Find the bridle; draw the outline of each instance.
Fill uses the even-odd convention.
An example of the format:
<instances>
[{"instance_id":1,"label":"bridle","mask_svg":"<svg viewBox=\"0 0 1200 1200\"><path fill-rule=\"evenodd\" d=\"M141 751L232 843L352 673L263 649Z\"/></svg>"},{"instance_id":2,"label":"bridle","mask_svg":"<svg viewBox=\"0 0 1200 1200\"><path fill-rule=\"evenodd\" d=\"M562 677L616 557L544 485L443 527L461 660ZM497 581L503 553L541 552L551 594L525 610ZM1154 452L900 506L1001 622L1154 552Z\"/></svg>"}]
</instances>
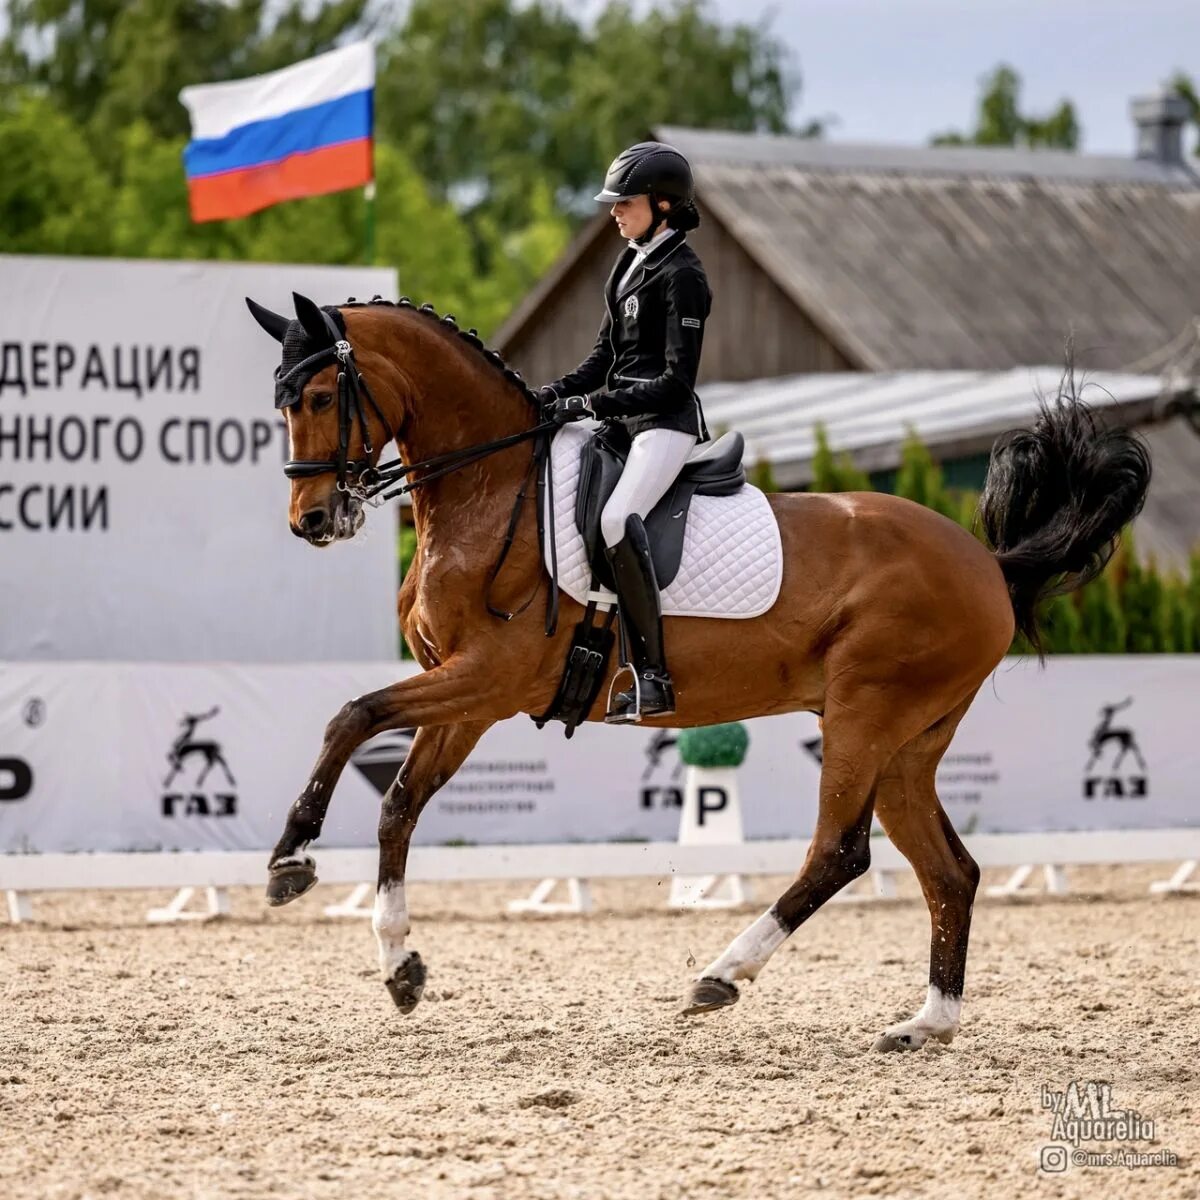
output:
<instances>
[{"instance_id":1,"label":"bridle","mask_svg":"<svg viewBox=\"0 0 1200 1200\"><path fill-rule=\"evenodd\" d=\"M535 441L534 453L515 500L501 552L489 578L489 592L512 546L530 480L536 476L538 497L537 520L540 545L546 537L546 496L550 497L551 517L549 533L553 574L557 576L557 560L552 512L552 490L547 487L551 434L560 427L555 421L542 420L525 430L491 441L465 447L410 464L397 460L378 466L371 463L374 452L364 401L374 412L387 434L385 444L396 436L356 362L353 347L327 311L320 310L332 343L299 362L284 374L275 373L277 406L285 408L298 403L305 383L317 371L334 362L338 363L337 394L338 446L333 458L321 460L288 459L283 468L288 479L308 478L335 472L337 490L353 500L376 507L521 442ZM558 599L556 578L550 586L546 622L547 637L557 628ZM348 451L353 424L358 423L365 457L351 459ZM527 609L537 590L513 613L495 607L487 600L488 612L507 621ZM420 471L418 479L406 478Z\"/></svg>"}]
</instances>

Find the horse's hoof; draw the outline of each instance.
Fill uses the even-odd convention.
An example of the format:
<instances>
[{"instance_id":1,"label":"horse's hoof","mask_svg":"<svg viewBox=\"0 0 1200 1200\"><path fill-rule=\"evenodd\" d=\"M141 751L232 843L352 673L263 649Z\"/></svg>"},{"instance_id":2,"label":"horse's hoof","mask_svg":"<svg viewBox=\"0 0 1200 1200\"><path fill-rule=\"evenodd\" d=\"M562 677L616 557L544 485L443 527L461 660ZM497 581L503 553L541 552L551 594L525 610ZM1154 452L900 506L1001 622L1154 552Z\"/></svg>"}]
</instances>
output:
<instances>
[{"instance_id":1,"label":"horse's hoof","mask_svg":"<svg viewBox=\"0 0 1200 1200\"><path fill-rule=\"evenodd\" d=\"M924 1038L919 1035L886 1032L877 1038L872 1047L873 1051L883 1053L919 1050L924 1044Z\"/></svg>"},{"instance_id":2,"label":"horse's hoof","mask_svg":"<svg viewBox=\"0 0 1200 1200\"><path fill-rule=\"evenodd\" d=\"M688 1001L680 1014L685 1016L696 1015L731 1005L737 1002L739 995L736 985L722 980L710 978L702 978L692 985Z\"/></svg>"},{"instance_id":3,"label":"horse's hoof","mask_svg":"<svg viewBox=\"0 0 1200 1200\"><path fill-rule=\"evenodd\" d=\"M427 972L419 954L414 950L385 983L388 992L399 1011L403 1014L411 1013L421 999L427 978Z\"/></svg>"},{"instance_id":4,"label":"horse's hoof","mask_svg":"<svg viewBox=\"0 0 1200 1200\"><path fill-rule=\"evenodd\" d=\"M306 855L281 861L269 867L269 875L266 891L267 903L271 906L278 907L295 900L307 893L317 882L315 862L311 857Z\"/></svg>"},{"instance_id":5,"label":"horse's hoof","mask_svg":"<svg viewBox=\"0 0 1200 1200\"><path fill-rule=\"evenodd\" d=\"M875 1052L913 1051L919 1050L931 1040L944 1044L951 1044L956 1033L956 1029L913 1029L905 1030L902 1026L887 1031L878 1037L872 1047Z\"/></svg>"}]
</instances>

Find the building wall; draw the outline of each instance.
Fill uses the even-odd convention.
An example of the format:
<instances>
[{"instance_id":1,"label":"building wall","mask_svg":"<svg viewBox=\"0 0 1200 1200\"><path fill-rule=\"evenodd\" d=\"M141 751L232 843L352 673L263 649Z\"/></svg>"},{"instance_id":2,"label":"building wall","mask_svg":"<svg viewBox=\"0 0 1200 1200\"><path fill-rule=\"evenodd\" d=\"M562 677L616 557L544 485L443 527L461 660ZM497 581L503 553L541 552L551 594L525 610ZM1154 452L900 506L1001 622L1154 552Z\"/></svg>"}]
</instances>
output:
<instances>
[{"instance_id":1,"label":"building wall","mask_svg":"<svg viewBox=\"0 0 1200 1200\"><path fill-rule=\"evenodd\" d=\"M700 381L737 381L810 372L853 370L853 365L711 216L706 215L701 227L688 236L703 262L714 296L712 312L705 332ZM603 286L622 243L614 230L605 232L589 244L563 280L520 331L498 349L535 386L564 374L592 350L603 315Z\"/></svg>"}]
</instances>

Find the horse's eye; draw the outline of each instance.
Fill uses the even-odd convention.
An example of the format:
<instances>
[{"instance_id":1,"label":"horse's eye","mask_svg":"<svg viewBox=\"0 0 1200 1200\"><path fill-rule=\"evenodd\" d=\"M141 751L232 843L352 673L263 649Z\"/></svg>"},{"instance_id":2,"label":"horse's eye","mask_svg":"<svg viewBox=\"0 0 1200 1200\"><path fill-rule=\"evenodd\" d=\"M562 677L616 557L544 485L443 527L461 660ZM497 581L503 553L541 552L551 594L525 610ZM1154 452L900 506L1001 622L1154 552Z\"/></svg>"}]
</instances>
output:
<instances>
[{"instance_id":1,"label":"horse's eye","mask_svg":"<svg viewBox=\"0 0 1200 1200\"><path fill-rule=\"evenodd\" d=\"M325 391L311 392L310 399L310 404L312 412L319 412L329 407L333 399L332 393Z\"/></svg>"}]
</instances>

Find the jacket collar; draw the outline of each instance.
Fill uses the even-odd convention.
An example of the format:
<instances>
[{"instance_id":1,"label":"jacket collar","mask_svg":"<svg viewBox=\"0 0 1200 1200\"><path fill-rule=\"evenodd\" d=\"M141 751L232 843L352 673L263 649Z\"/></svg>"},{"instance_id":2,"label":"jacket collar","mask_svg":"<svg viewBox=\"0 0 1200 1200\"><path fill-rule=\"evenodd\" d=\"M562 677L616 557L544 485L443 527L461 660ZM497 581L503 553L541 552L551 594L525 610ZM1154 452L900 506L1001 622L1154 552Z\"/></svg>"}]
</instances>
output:
<instances>
[{"instance_id":1,"label":"jacket collar","mask_svg":"<svg viewBox=\"0 0 1200 1200\"><path fill-rule=\"evenodd\" d=\"M629 246L619 255L606 284L606 294L615 300L629 292L641 287L652 274L669 258L673 255L686 240L686 232L677 230L645 256L635 269L624 287L617 291L617 283L628 269L635 252Z\"/></svg>"}]
</instances>

